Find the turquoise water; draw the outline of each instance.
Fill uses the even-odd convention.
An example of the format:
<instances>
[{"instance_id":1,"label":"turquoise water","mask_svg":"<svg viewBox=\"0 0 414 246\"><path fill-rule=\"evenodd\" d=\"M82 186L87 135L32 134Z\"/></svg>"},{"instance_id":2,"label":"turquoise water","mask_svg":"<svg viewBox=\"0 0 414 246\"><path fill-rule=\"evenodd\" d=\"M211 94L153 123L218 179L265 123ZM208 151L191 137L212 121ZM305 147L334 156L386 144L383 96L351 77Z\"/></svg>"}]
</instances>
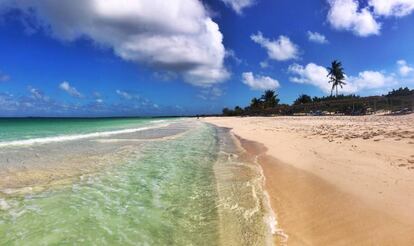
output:
<instances>
[{"instance_id":1,"label":"turquoise water","mask_svg":"<svg viewBox=\"0 0 414 246\"><path fill-rule=\"evenodd\" d=\"M188 131L174 138L142 142L139 149L120 162L117 158L117 165L109 165L95 172L79 176L72 183L56 185L40 191L15 194L0 193L0 245L263 245L269 236L263 204L260 182L254 167L238 161L231 152L232 147L223 148L223 142L215 128L206 124L197 122L192 124ZM147 124L140 121L135 122L131 120L122 122L123 127L127 124ZM110 122L98 123L92 123L104 126L114 127ZM17 147L11 150L19 150L24 151L24 147Z\"/></svg>"},{"instance_id":2,"label":"turquoise water","mask_svg":"<svg viewBox=\"0 0 414 246\"><path fill-rule=\"evenodd\" d=\"M90 133L95 132L116 130L143 126L157 120L146 118L116 118L98 119L76 118L0 118L0 142L16 140L22 140L55 136Z\"/></svg>"},{"instance_id":3,"label":"turquoise water","mask_svg":"<svg viewBox=\"0 0 414 246\"><path fill-rule=\"evenodd\" d=\"M210 245L217 245L217 215L215 207L215 197L217 197L212 166L216 151L216 141L210 129L201 129L178 140L146 145L140 155L116 167L111 168L96 174L82 177L72 185L55 190L5 200L11 208L0 214L0 244L31 245L62 243L104 244L175 245L204 244L207 239Z\"/></svg>"}]
</instances>

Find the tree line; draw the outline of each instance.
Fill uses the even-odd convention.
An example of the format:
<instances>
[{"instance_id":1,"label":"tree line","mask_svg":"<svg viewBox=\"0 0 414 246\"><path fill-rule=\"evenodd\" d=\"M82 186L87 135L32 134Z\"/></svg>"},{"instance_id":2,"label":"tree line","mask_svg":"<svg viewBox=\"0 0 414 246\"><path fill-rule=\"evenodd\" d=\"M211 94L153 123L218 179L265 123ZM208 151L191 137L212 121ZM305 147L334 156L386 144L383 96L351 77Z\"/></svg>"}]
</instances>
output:
<instances>
[{"instance_id":1,"label":"tree line","mask_svg":"<svg viewBox=\"0 0 414 246\"><path fill-rule=\"evenodd\" d=\"M255 97L251 100L249 105L245 107L236 106L234 109L224 108L222 112L223 116L259 115L269 115L273 114L286 115L290 115L298 113L317 113L323 111L349 115L354 114L364 114L379 110L390 110L394 111L399 110L414 110L414 90L410 90L408 87L395 89L382 96L361 97L353 94L349 95L338 94L339 88L342 89L345 84L345 73L341 62L334 60L328 68L328 73L329 83L332 84L330 96L315 97L305 94L301 94L291 105L285 104L280 104L280 100L277 93L273 90L267 90L259 97Z\"/></svg>"}]
</instances>

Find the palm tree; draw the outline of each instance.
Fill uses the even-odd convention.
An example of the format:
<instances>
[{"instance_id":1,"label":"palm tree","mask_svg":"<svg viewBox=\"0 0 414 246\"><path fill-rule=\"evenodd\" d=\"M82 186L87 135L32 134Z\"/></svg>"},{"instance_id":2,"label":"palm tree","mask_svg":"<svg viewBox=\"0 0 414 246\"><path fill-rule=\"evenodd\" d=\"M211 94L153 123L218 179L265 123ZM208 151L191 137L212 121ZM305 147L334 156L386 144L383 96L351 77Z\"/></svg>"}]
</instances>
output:
<instances>
[{"instance_id":1,"label":"palm tree","mask_svg":"<svg viewBox=\"0 0 414 246\"><path fill-rule=\"evenodd\" d=\"M300 95L294 102L294 105L298 105L310 103L312 102L312 98L309 95L304 94Z\"/></svg>"},{"instance_id":2,"label":"palm tree","mask_svg":"<svg viewBox=\"0 0 414 246\"><path fill-rule=\"evenodd\" d=\"M331 67L329 67L327 68L329 72L327 76L328 78L329 76L329 83L332 83L331 96L332 97L333 90L336 89L336 96L338 96L338 87L339 85L342 89L346 83L344 82L345 78L344 70L340 61L335 60L331 63Z\"/></svg>"},{"instance_id":3,"label":"palm tree","mask_svg":"<svg viewBox=\"0 0 414 246\"><path fill-rule=\"evenodd\" d=\"M238 116L243 114L243 110L240 106L236 106L234 109L234 113L237 117Z\"/></svg>"},{"instance_id":4,"label":"palm tree","mask_svg":"<svg viewBox=\"0 0 414 246\"><path fill-rule=\"evenodd\" d=\"M279 99L277 99L277 95L274 90L266 90L262 96L261 98L263 101L265 109L266 108L272 108L276 106L279 102Z\"/></svg>"},{"instance_id":5,"label":"palm tree","mask_svg":"<svg viewBox=\"0 0 414 246\"><path fill-rule=\"evenodd\" d=\"M261 108L262 104L262 101L261 100L256 98L255 96L251 101L250 106L251 109L257 109Z\"/></svg>"}]
</instances>

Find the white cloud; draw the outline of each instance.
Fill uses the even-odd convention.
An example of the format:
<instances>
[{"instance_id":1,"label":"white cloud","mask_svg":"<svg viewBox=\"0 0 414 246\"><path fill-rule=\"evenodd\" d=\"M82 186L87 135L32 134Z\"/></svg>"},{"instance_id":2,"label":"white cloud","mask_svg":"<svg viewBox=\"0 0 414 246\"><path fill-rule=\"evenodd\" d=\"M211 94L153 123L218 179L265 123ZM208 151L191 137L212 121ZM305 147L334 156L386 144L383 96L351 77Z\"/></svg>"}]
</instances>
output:
<instances>
[{"instance_id":1,"label":"white cloud","mask_svg":"<svg viewBox=\"0 0 414 246\"><path fill-rule=\"evenodd\" d=\"M8 7L16 6L26 14L28 20L38 20L33 26L39 26L54 37L64 41L71 41L81 38L87 38L102 46L112 48L115 54L125 60L145 64L160 70L176 72L182 75L187 82L198 86L209 86L227 79L230 75L224 66L225 49L222 43L223 36L218 26L209 16L202 3L197 0L169 0L167 4L165 0L61 0L27 0L25 1L13 1Z\"/></svg>"},{"instance_id":2,"label":"white cloud","mask_svg":"<svg viewBox=\"0 0 414 246\"><path fill-rule=\"evenodd\" d=\"M397 61L397 63L399 68L399 72L401 76L405 77L412 73L413 71L414 73L414 68L408 65L406 61L404 60L401 60Z\"/></svg>"},{"instance_id":3,"label":"white cloud","mask_svg":"<svg viewBox=\"0 0 414 246\"><path fill-rule=\"evenodd\" d=\"M129 100L134 99L140 99L139 95L134 94L136 93L131 93L124 91L118 89L117 91L116 89L116 94L118 94L121 98Z\"/></svg>"},{"instance_id":4,"label":"white cloud","mask_svg":"<svg viewBox=\"0 0 414 246\"><path fill-rule=\"evenodd\" d=\"M352 77L347 78L347 82L351 85L348 86L353 87L354 92L366 89L377 89L382 88L391 87L397 84L397 82L395 78L391 75L387 75L383 72L375 71L364 71L359 73L357 77Z\"/></svg>"},{"instance_id":5,"label":"white cloud","mask_svg":"<svg viewBox=\"0 0 414 246\"><path fill-rule=\"evenodd\" d=\"M414 10L414 0L369 0L366 7L362 8L357 0L328 0L330 6L330 10L328 14L328 22L335 28L341 30L348 30L353 31L356 35L363 36L377 35L380 34L381 24L376 20L381 17L402 17L411 14Z\"/></svg>"},{"instance_id":6,"label":"white cloud","mask_svg":"<svg viewBox=\"0 0 414 246\"><path fill-rule=\"evenodd\" d=\"M339 30L348 30L354 32L356 35L364 37L372 35L376 35L380 34L381 24L376 21L373 15L370 11L368 7L359 9L359 4L357 0L328 0L330 7L329 13L327 18L332 27Z\"/></svg>"},{"instance_id":7,"label":"white cloud","mask_svg":"<svg viewBox=\"0 0 414 246\"><path fill-rule=\"evenodd\" d=\"M321 44L325 44L329 42L328 41L325 36L317 32L313 32L309 31L307 32L308 38L309 41Z\"/></svg>"},{"instance_id":8,"label":"white cloud","mask_svg":"<svg viewBox=\"0 0 414 246\"><path fill-rule=\"evenodd\" d=\"M414 0L369 0L369 4L373 9L375 14L385 16L387 17L392 16L400 17L405 16L411 14L414 10Z\"/></svg>"},{"instance_id":9,"label":"white cloud","mask_svg":"<svg viewBox=\"0 0 414 246\"><path fill-rule=\"evenodd\" d=\"M303 84L309 84L315 86L319 88L325 92L330 92L332 86L328 82L329 80L327 76L328 72L326 68L313 63L308 63L305 67L301 65L297 64L290 65L288 69L289 73L290 73L296 76L289 78L293 82Z\"/></svg>"},{"instance_id":10,"label":"white cloud","mask_svg":"<svg viewBox=\"0 0 414 246\"><path fill-rule=\"evenodd\" d=\"M230 58L234 60L238 66L239 65L242 63L242 59L239 58L236 54L234 50L229 49L227 50L226 51L225 56L226 58Z\"/></svg>"},{"instance_id":11,"label":"white cloud","mask_svg":"<svg viewBox=\"0 0 414 246\"><path fill-rule=\"evenodd\" d=\"M243 9L244 9L253 5L256 2L253 0L220 0L222 1L228 6L232 8L237 14L242 14Z\"/></svg>"},{"instance_id":12,"label":"white cloud","mask_svg":"<svg viewBox=\"0 0 414 246\"><path fill-rule=\"evenodd\" d=\"M268 68L269 66L268 62L267 61L263 61L259 63L260 67L263 68Z\"/></svg>"},{"instance_id":13,"label":"white cloud","mask_svg":"<svg viewBox=\"0 0 414 246\"><path fill-rule=\"evenodd\" d=\"M366 90L378 89L385 88L389 88L394 86L398 84L398 80L392 75L388 75L383 72L377 71L364 71L355 76L346 76L345 83L346 83L340 91L340 92L345 93L353 93L360 92ZM294 76L289 79L293 82L304 84L309 84L317 87L326 93L331 93L332 84L329 84L328 71L325 67L312 63L310 63L305 66L300 65L296 64L291 65L288 70Z\"/></svg>"},{"instance_id":14,"label":"white cloud","mask_svg":"<svg viewBox=\"0 0 414 246\"><path fill-rule=\"evenodd\" d=\"M75 87L71 86L69 82L65 81L59 85L59 87L60 89L66 92L71 96L80 98L82 95Z\"/></svg>"},{"instance_id":15,"label":"white cloud","mask_svg":"<svg viewBox=\"0 0 414 246\"><path fill-rule=\"evenodd\" d=\"M251 89L256 90L264 90L275 89L281 86L277 80L267 76L259 76L261 75L256 76L251 72L246 72L242 74L242 82L250 87Z\"/></svg>"},{"instance_id":16,"label":"white cloud","mask_svg":"<svg viewBox=\"0 0 414 246\"><path fill-rule=\"evenodd\" d=\"M257 43L267 50L267 55L268 53L269 58L280 61L284 61L298 58L299 54L299 49L297 45L290 41L288 37L282 35L276 40L271 40L263 36L261 32L256 33L258 34L251 35L251 39L256 43Z\"/></svg>"}]
</instances>

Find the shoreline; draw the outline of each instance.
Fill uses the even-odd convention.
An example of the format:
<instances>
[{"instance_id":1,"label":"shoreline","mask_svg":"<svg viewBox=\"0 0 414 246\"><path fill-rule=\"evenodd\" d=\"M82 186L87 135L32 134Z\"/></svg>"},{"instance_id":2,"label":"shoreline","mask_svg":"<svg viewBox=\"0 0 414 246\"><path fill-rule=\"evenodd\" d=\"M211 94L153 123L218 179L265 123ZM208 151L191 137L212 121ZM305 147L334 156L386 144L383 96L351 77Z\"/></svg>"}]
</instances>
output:
<instances>
[{"instance_id":1,"label":"shoreline","mask_svg":"<svg viewBox=\"0 0 414 246\"><path fill-rule=\"evenodd\" d=\"M268 187L268 183L267 178L268 176L263 167L261 159L263 156L267 156L267 148L263 144L245 139L237 135L233 134L236 138L242 149L246 152L248 156L252 156L254 160L253 163L258 166L261 175L263 179L262 185L263 187L264 199L268 210L267 221L266 221L270 229L273 239L273 243L277 245L287 245L289 236L283 229L280 225L278 219L276 207L273 200L273 196L269 194Z\"/></svg>"},{"instance_id":2,"label":"shoreline","mask_svg":"<svg viewBox=\"0 0 414 246\"><path fill-rule=\"evenodd\" d=\"M264 176L260 166L255 163L256 155L249 152L241 145L239 138L230 132L230 129L218 127L208 124L216 129L219 145L218 158L213 167L215 175L218 198L217 204L219 219L220 245L274 245L274 237L276 222L267 194L264 190Z\"/></svg>"},{"instance_id":3,"label":"shoreline","mask_svg":"<svg viewBox=\"0 0 414 246\"><path fill-rule=\"evenodd\" d=\"M265 190L269 193L272 207L276 214L279 226L289 235L287 245L410 245L414 240L413 208L414 204L413 171L410 165L396 165L394 161L401 161L404 156L409 164L412 157L411 151L414 130L410 124L412 116L399 118L391 117L386 119L363 117L358 119L348 118L341 122L346 128L343 134L356 134L355 139L348 140L327 136L325 131L336 132L329 127L339 125L336 118L262 118L208 118L203 120L220 127L232 128L232 133L243 139L244 148L251 152L259 155L258 161L266 178ZM327 154L332 149L345 144L342 155ZM371 122L383 122L378 123L384 133L376 135L377 126ZM294 124L306 123L302 130ZM265 147L265 151L261 153L257 145ZM319 132L314 135L309 134L310 129ZM368 124L371 131L363 132ZM371 133L374 137L366 138Z\"/></svg>"}]
</instances>

